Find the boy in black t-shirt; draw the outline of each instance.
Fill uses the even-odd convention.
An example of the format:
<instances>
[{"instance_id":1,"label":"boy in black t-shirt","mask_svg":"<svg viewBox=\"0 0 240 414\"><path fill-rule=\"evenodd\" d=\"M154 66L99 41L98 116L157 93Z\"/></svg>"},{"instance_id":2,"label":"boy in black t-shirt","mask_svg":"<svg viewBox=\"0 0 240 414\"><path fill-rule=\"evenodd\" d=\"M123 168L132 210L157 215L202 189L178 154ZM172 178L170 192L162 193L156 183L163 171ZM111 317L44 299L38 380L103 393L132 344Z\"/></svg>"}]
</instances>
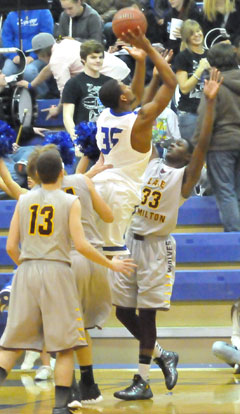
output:
<instances>
[{"instance_id":1,"label":"boy in black t-shirt","mask_svg":"<svg viewBox=\"0 0 240 414\"><path fill-rule=\"evenodd\" d=\"M104 55L104 46L100 43L94 40L90 40L83 43L82 42L80 54L82 62L84 66L83 72L72 78L65 84L62 97L63 109L63 119L65 128L73 140L75 139L75 125L83 121L88 121L95 122L104 108L99 98L99 90L104 83L110 79L110 77L100 74L100 69L102 68Z\"/></svg>"}]
</instances>

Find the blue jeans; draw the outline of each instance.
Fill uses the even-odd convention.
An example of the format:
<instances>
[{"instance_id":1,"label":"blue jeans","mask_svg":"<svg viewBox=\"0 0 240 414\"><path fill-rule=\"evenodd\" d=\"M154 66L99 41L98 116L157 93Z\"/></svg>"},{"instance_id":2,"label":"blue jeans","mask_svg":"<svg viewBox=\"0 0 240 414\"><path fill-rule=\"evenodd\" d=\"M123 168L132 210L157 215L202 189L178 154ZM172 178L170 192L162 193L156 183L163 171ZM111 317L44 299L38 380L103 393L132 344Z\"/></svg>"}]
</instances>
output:
<instances>
[{"instance_id":1,"label":"blue jeans","mask_svg":"<svg viewBox=\"0 0 240 414\"><path fill-rule=\"evenodd\" d=\"M37 59L32 62L27 65L26 64L25 70L23 74L23 79L29 82L32 82L33 80L39 73L45 65L47 64L42 61L38 59ZM2 71L6 76L9 76L15 74L19 72L19 67L10 59L6 59L3 66ZM37 87L36 86L37 95L45 95L48 91L48 87L45 81L42 84Z\"/></svg>"},{"instance_id":2,"label":"blue jeans","mask_svg":"<svg viewBox=\"0 0 240 414\"><path fill-rule=\"evenodd\" d=\"M236 231L240 231L240 150L231 150L227 151L209 151L207 155L207 168L209 180L213 191L216 197L216 201L218 206L222 223L226 232Z\"/></svg>"},{"instance_id":3,"label":"blue jeans","mask_svg":"<svg viewBox=\"0 0 240 414\"><path fill-rule=\"evenodd\" d=\"M222 341L215 341L212 347L212 351L214 355L228 364L233 367L234 367L235 364L239 364L240 362L240 351L238 350L233 346L232 345Z\"/></svg>"},{"instance_id":4,"label":"blue jeans","mask_svg":"<svg viewBox=\"0 0 240 414\"><path fill-rule=\"evenodd\" d=\"M179 127L180 133L182 138L187 140L191 142L194 135L196 124L197 118L197 114L192 113L188 112L178 111L177 113L178 117Z\"/></svg>"}]
</instances>

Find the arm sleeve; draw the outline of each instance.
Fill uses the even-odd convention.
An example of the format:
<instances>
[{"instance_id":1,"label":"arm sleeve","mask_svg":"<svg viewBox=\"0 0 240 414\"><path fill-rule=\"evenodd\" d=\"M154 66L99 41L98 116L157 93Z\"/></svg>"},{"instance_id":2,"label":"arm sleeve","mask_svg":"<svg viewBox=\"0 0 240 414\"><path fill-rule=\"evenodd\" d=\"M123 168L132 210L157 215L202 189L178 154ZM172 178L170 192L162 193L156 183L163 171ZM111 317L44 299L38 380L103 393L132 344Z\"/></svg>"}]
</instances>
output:
<instances>
[{"instance_id":1,"label":"arm sleeve","mask_svg":"<svg viewBox=\"0 0 240 414\"><path fill-rule=\"evenodd\" d=\"M19 47L15 40L15 33L14 35L15 30L12 21L14 17L14 15L10 13L11 14L8 14L3 24L2 33L1 35L2 39L2 44L4 48L17 47ZM15 53L7 53L9 54L4 54L4 56L12 60L17 54Z\"/></svg>"}]
</instances>

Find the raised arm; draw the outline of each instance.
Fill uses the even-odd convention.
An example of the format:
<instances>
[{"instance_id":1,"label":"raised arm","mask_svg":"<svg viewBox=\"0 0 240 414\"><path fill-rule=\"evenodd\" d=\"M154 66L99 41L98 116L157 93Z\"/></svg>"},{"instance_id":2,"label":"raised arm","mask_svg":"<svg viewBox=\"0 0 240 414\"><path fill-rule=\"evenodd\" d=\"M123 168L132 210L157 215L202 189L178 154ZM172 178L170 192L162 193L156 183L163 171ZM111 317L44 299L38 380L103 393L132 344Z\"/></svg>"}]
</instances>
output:
<instances>
[{"instance_id":1,"label":"raised arm","mask_svg":"<svg viewBox=\"0 0 240 414\"><path fill-rule=\"evenodd\" d=\"M6 247L7 252L10 257L15 263L17 265L21 264L20 263L19 259L20 253L19 245L20 237L20 231L19 214L19 210L18 205L17 203L11 222L9 231L8 236Z\"/></svg>"},{"instance_id":2,"label":"raised arm","mask_svg":"<svg viewBox=\"0 0 240 414\"><path fill-rule=\"evenodd\" d=\"M205 81L204 91L205 103L204 109L205 108L203 120L197 143L194 150L189 163L185 170L185 172L182 187L182 193L183 197L187 198L191 193L194 186L197 182L200 176L202 168L204 164L205 158L209 145L211 137L214 117L215 98L216 98L219 88L223 81L223 78L220 73L216 68L211 69L210 79Z\"/></svg>"},{"instance_id":3,"label":"raised arm","mask_svg":"<svg viewBox=\"0 0 240 414\"><path fill-rule=\"evenodd\" d=\"M96 191L94 185L91 180L87 177L85 176L86 183L88 187L92 199L93 207L96 212L103 221L109 223L113 222L114 218L111 208L109 206Z\"/></svg>"},{"instance_id":4,"label":"raised arm","mask_svg":"<svg viewBox=\"0 0 240 414\"><path fill-rule=\"evenodd\" d=\"M152 101L142 106L132 130L131 140L132 138L132 145L134 149L140 152L146 152L150 149L152 134L152 126L155 119L165 108L167 106L173 95L177 84L176 77L169 65L157 50L153 47L148 39L143 35L139 28L139 32L136 34L130 31L124 36L124 40L135 46L144 50L152 61L157 71L162 82L162 84L159 88L154 96Z\"/></svg>"}]
</instances>

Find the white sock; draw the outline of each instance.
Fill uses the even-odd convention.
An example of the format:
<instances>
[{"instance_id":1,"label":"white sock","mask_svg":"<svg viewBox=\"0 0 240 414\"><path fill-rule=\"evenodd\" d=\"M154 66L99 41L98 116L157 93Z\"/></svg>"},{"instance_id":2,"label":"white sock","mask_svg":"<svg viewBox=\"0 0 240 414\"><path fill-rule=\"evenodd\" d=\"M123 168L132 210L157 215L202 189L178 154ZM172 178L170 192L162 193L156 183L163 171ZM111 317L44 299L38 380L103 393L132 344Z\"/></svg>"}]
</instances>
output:
<instances>
[{"instance_id":1,"label":"white sock","mask_svg":"<svg viewBox=\"0 0 240 414\"><path fill-rule=\"evenodd\" d=\"M157 357L158 359L161 355L163 350L162 348L156 340L153 352L153 357L155 358Z\"/></svg>"},{"instance_id":2,"label":"white sock","mask_svg":"<svg viewBox=\"0 0 240 414\"><path fill-rule=\"evenodd\" d=\"M148 381L149 380L149 376L150 364L143 364L139 363L138 368L138 374L141 376L144 381Z\"/></svg>"}]
</instances>

